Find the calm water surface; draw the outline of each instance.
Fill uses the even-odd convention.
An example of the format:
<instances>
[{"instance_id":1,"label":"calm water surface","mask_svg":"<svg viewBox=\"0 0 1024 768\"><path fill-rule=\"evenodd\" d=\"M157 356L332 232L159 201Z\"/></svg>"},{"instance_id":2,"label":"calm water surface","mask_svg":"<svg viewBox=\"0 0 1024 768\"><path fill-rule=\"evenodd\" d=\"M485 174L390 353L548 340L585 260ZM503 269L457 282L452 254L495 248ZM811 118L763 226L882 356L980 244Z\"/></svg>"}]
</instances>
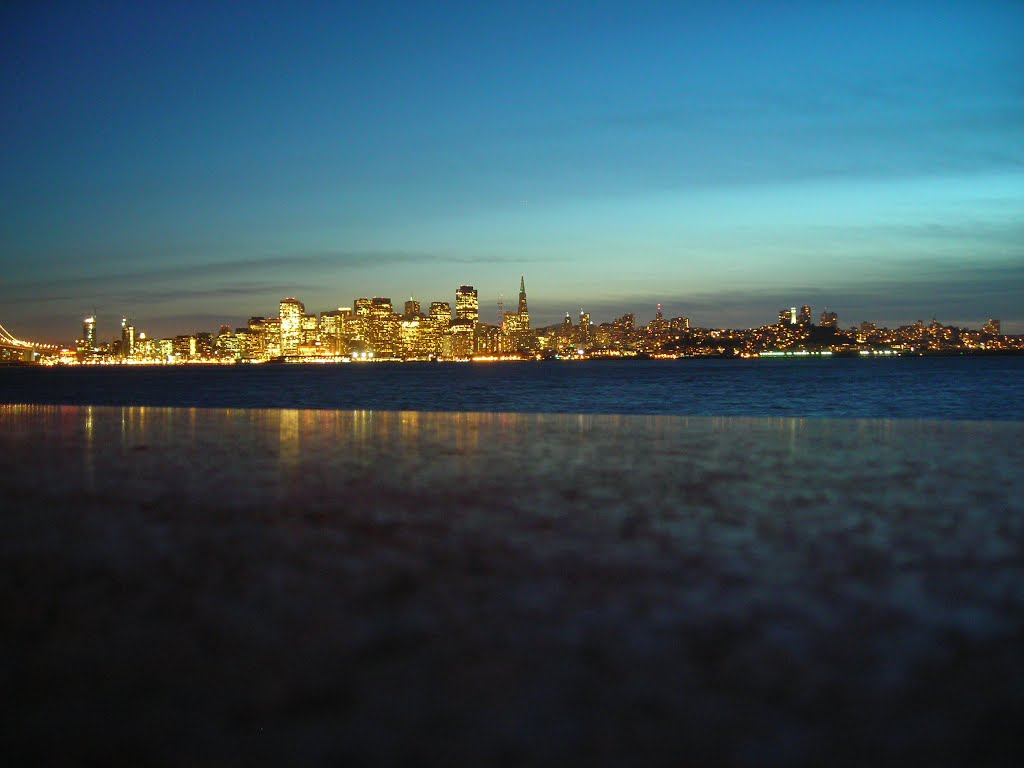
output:
<instances>
[{"instance_id":1,"label":"calm water surface","mask_svg":"<svg viewBox=\"0 0 1024 768\"><path fill-rule=\"evenodd\" d=\"M871 417L1024 420L1024 357L952 357L942 358L762 360L611 361L480 364L366 364L205 367L43 368L0 368L0 402L217 407L339 408L343 409L605 413L827 417Z\"/></svg>"}]
</instances>

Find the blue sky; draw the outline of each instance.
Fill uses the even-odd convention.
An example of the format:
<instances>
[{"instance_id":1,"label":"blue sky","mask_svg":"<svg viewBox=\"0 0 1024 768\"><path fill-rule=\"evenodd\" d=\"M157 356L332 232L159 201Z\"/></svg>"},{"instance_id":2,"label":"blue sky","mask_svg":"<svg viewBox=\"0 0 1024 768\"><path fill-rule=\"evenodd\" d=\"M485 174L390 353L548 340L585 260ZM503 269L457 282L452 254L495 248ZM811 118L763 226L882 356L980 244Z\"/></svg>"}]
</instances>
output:
<instances>
[{"instance_id":1,"label":"blue sky","mask_svg":"<svg viewBox=\"0 0 1024 768\"><path fill-rule=\"evenodd\" d=\"M891 324L931 318L976 327L993 315L1011 332L1024 333L1024 3L1018 3L513 3L194 3L13 3L0 8L0 146L0 322L22 336L68 342L77 335L83 313L99 310L101 336L113 336L121 313L158 336L242 324L249 315L274 315L279 298L296 294L313 312L348 305L359 295L451 301L458 284L479 288L485 319L495 319L498 298L513 299L524 273L534 316L545 322L585 306L599 322L631 310L646 322L656 302L702 326L749 326L772 322L779 307L805 303L837 310L843 326L866 319Z\"/></svg>"}]
</instances>

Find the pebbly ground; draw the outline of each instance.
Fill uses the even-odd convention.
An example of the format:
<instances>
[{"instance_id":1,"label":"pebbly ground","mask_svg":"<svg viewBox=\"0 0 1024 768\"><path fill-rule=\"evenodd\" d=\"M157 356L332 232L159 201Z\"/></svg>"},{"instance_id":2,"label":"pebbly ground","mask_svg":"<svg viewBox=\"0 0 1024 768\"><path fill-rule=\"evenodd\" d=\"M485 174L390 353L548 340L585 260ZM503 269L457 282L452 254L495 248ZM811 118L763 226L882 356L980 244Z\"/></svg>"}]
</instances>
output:
<instances>
[{"instance_id":1,"label":"pebbly ground","mask_svg":"<svg viewBox=\"0 0 1024 768\"><path fill-rule=\"evenodd\" d=\"M1021 765L1024 752L1024 423L0 406L0 679L3 743L14 764L249 765L253 764L398 765Z\"/></svg>"}]
</instances>

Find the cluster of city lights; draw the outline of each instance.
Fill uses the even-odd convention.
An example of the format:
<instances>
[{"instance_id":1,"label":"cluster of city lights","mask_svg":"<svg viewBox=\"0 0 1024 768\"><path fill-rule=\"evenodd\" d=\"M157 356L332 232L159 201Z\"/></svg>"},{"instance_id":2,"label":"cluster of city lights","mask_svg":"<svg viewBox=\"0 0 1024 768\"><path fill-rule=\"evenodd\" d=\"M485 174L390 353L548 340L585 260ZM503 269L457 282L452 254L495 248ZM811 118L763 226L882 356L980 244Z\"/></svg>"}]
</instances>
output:
<instances>
[{"instance_id":1,"label":"cluster of city lights","mask_svg":"<svg viewBox=\"0 0 1024 768\"><path fill-rule=\"evenodd\" d=\"M572 360L642 357L654 359L718 356L744 358L798 358L843 356L880 357L904 354L1024 351L1024 337L1002 335L999 320L990 320L980 331L921 321L891 330L866 322L841 330L836 312L825 309L815 325L809 305L779 310L777 323L749 329L714 329L691 327L689 317L664 318L660 303L648 324L639 326L632 312L598 325L582 309L575 319L567 313L563 322L540 328L532 327L523 277L515 310L501 312L497 323L482 322L477 291L470 284L457 287L454 302L433 301L425 311L418 300L408 299L400 313L386 297L359 298L350 306L311 314L297 297L281 299L276 317L253 317L242 327L221 326L220 330L156 339L138 331L127 317L121 319L119 336L107 343L98 339L96 313L83 319L81 336L72 349L21 341L0 325L0 360L66 365L134 365L267 363L362 363L400 361L461 361L494 362L547 359Z\"/></svg>"}]
</instances>

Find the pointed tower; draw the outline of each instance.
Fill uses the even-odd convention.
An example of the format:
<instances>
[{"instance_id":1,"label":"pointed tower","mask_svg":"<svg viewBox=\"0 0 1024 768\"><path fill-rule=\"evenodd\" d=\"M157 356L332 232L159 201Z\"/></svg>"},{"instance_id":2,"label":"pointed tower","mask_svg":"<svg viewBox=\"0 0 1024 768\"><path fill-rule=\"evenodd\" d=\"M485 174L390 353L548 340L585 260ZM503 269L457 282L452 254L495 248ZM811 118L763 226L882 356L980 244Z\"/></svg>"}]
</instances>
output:
<instances>
[{"instance_id":1,"label":"pointed tower","mask_svg":"<svg viewBox=\"0 0 1024 768\"><path fill-rule=\"evenodd\" d=\"M518 312L520 319L520 329L525 330L530 329L530 325L526 294L524 276L521 277L518 306Z\"/></svg>"}]
</instances>

